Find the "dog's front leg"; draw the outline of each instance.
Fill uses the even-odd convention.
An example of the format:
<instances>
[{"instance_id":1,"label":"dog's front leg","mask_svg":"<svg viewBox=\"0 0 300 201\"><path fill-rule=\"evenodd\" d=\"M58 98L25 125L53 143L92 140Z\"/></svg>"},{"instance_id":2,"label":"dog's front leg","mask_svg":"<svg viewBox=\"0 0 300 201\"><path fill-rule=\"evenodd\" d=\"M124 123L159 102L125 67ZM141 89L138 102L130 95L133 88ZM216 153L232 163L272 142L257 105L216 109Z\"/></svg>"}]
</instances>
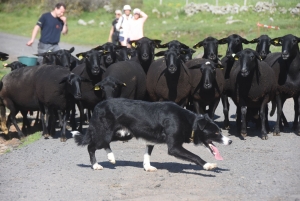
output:
<instances>
[{"instance_id":1,"label":"dog's front leg","mask_svg":"<svg viewBox=\"0 0 300 201\"><path fill-rule=\"evenodd\" d=\"M146 171L151 172L157 171L157 168L156 168L152 166L151 166L150 162L150 158L152 151L154 147L154 145L146 145L146 151L145 149L144 159L143 166Z\"/></svg>"},{"instance_id":2,"label":"dog's front leg","mask_svg":"<svg viewBox=\"0 0 300 201\"><path fill-rule=\"evenodd\" d=\"M90 156L90 160L92 165L92 168L95 170L102 170L103 168L102 166L98 164L96 160L95 153L96 149L94 145L88 145L88 151Z\"/></svg>"},{"instance_id":3,"label":"dog's front leg","mask_svg":"<svg viewBox=\"0 0 300 201\"><path fill-rule=\"evenodd\" d=\"M168 153L170 154L168 155L172 155L178 158L188 161L196 163L196 164L201 166L206 170L212 170L216 168L217 166L217 164L215 163L208 163L202 159L200 157L185 149L181 146L176 146L178 147L169 147Z\"/></svg>"}]
</instances>

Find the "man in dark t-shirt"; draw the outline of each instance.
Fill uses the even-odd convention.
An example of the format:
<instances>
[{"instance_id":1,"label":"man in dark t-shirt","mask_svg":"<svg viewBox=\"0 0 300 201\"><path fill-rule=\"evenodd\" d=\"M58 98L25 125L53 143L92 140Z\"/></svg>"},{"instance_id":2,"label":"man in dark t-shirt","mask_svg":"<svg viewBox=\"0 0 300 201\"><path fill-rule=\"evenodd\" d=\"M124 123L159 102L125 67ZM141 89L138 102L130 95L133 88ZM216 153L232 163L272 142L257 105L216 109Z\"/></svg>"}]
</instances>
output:
<instances>
[{"instance_id":1,"label":"man in dark t-shirt","mask_svg":"<svg viewBox=\"0 0 300 201\"><path fill-rule=\"evenodd\" d=\"M56 4L54 10L50 12L46 13L43 14L39 19L32 32L32 35L31 39L27 42L28 47L32 45L39 30L41 30L40 39L38 45L38 54L50 51L56 51L60 49L59 45L58 44L60 40L60 37L61 33L66 34L67 34L68 30L67 25L67 19L64 15L66 8L65 4L61 3L57 3L59 4ZM42 62L42 57L39 57L38 60L39 64L43 63Z\"/></svg>"}]
</instances>

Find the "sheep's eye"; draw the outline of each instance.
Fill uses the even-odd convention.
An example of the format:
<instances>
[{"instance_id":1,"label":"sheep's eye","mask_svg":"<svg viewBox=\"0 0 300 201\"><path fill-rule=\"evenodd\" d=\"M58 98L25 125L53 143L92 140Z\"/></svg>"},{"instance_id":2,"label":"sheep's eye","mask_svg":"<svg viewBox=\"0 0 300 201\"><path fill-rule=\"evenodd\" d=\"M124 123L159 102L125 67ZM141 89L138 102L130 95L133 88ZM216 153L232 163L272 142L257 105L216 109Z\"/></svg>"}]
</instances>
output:
<instances>
[{"instance_id":1,"label":"sheep's eye","mask_svg":"<svg viewBox=\"0 0 300 201\"><path fill-rule=\"evenodd\" d=\"M296 44L297 42L297 40L295 39L293 39L293 43Z\"/></svg>"}]
</instances>

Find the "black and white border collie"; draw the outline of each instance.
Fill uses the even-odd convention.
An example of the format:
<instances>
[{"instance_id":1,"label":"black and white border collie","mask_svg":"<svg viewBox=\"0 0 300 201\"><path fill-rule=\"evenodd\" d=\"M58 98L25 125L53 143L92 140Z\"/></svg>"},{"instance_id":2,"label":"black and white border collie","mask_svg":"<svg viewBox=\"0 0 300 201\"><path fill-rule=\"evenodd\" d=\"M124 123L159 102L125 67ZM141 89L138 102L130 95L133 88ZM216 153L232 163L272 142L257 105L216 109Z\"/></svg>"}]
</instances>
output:
<instances>
[{"instance_id":1,"label":"black and white border collie","mask_svg":"<svg viewBox=\"0 0 300 201\"><path fill-rule=\"evenodd\" d=\"M166 143L168 148L168 154L187 161L193 162L207 170L214 170L218 165L214 163L209 163L182 147L183 143L203 144L207 147L217 160L223 160L213 141L225 145L233 143L229 138L221 134L221 129L206 115L198 115L183 108L172 102L149 102L136 100L132 100L120 98L114 98L98 103L93 112L88 129L85 135L79 134L74 136L76 144L83 146L88 145L88 150L93 170L100 170L104 168L97 163L95 156L95 150L104 148L106 150L108 159L111 163L115 164L115 158L110 146L110 142L115 141L126 141L134 138L141 139L146 141L146 151L144 155L144 161L143 166L146 171L156 171L157 169L150 164L150 156L155 144Z\"/></svg>"}]
</instances>

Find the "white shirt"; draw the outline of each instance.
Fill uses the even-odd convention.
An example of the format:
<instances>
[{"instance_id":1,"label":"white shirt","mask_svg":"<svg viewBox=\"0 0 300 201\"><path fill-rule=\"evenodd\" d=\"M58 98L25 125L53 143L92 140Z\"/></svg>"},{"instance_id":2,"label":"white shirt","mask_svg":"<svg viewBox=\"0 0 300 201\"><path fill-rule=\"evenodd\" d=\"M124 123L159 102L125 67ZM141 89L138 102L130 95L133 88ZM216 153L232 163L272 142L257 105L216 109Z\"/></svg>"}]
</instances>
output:
<instances>
[{"instance_id":1,"label":"white shirt","mask_svg":"<svg viewBox=\"0 0 300 201\"><path fill-rule=\"evenodd\" d=\"M124 37L125 41L127 40L129 33L129 21L130 21L132 17L131 13L129 16L127 16L124 14L123 13L122 17L120 17L117 24L116 25L116 29L120 32L119 35L120 36Z\"/></svg>"}]
</instances>

